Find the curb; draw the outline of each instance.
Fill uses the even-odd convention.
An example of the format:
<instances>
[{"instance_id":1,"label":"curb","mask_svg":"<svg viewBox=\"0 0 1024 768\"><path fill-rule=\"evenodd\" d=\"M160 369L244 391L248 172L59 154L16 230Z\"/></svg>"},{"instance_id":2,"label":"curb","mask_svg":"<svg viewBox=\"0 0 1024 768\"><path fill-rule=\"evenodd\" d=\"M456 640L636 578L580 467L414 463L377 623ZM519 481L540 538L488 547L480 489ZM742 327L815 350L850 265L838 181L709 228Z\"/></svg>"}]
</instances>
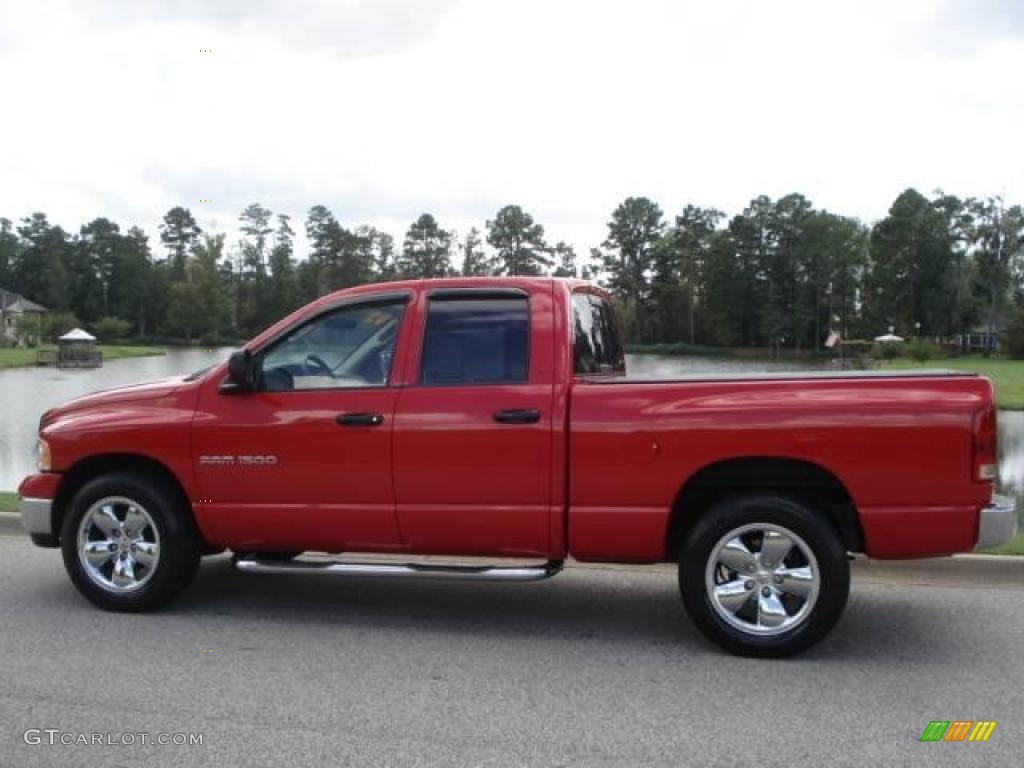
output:
<instances>
[{"instance_id":1,"label":"curb","mask_svg":"<svg viewBox=\"0 0 1024 768\"><path fill-rule=\"evenodd\" d=\"M21 525L20 515L18 513L0 512L0 535L7 537L11 537L15 536L27 539L28 535Z\"/></svg>"},{"instance_id":2,"label":"curb","mask_svg":"<svg viewBox=\"0 0 1024 768\"><path fill-rule=\"evenodd\" d=\"M858 558L851 564L854 577L863 581L914 581L920 583L965 587L986 586L1007 586L1024 587L1024 557L1000 555L963 554L940 558L912 560L899 560L883 561Z\"/></svg>"}]
</instances>

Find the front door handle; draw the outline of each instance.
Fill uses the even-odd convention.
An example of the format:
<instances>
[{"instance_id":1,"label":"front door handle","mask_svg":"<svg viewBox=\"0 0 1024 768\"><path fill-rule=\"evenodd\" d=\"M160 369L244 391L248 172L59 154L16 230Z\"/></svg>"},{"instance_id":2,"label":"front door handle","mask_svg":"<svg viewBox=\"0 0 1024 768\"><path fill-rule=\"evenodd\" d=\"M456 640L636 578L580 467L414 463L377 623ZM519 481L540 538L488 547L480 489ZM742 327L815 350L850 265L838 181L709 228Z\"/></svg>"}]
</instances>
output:
<instances>
[{"instance_id":1,"label":"front door handle","mask_svg":"<svg viewBox=\"0 0 1024 768\"><path fill-rule=\"evenodd\" d=\"M531 424L539 422L541 415L539 409L508 409L496 411L493 416L495 422L506 424Z\"/></svg>"},{"instance_id":2,"label":"front door handle","mask_svg":"<svg viewBox=\"0 0 1024 768\"><path fill-rule=\"evenodd\" d=\"M380 413L365 412L341 413L336 418L337 425L346 426L378 426L382 424L384 420L384 416Z\"/></svg>"}]
</instances>

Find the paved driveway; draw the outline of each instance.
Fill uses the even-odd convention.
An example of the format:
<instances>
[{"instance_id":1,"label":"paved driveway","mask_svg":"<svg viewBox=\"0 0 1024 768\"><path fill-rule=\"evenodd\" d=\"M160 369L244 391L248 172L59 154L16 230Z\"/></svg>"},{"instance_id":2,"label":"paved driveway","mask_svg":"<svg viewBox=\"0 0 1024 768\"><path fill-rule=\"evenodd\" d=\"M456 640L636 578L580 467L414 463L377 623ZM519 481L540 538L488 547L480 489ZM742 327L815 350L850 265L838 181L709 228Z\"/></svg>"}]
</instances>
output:
<instances>
[{"instance_id":1,"label":"paved driveway","mask_svg":"<svg viewBox=\"0 0 1024 768\"><path fill-rule=\"evenodd\" d=\"M104 614L85 603L67 582L57 552L34 549L24 539L0 538L0 654L0 765L220 765L626 766L1021 765L1024 742L1024 581L1020 567L996 585L936 585L912 569L858 574L847 613L829 640L795 661L735 660L705 643L683 615L671 570L572 568L550 582L528 585L374 582L237 574L224 556L206 561L193 589L168 613L138 616ZM203 733L203 746L27 746L22 735L31 728L77 733ZM989 743L918 743L918 738L930 720L998 720Z\"/></svg>"}]
</instances>

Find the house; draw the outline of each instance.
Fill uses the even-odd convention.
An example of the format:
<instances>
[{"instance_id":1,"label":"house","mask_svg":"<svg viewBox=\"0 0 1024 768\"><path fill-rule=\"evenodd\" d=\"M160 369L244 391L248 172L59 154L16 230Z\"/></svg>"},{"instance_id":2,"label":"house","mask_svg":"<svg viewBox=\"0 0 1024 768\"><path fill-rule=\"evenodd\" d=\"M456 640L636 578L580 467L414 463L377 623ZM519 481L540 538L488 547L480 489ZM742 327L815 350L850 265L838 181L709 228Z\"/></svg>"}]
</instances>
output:
<instances>
[{"instance_id":1,"label":"house","mask_svg":"<svg viewBox=\"0 0 1024 768\"><path fill-rule=\"evenodd\" d=\"M1008 329L1011 319L1008 315L998 313L994 317L990 334L989 322L983 321L972 327L968 332L954 337L954 344L962 352L973 352L1000 351L1000 338Z\"/></svg>"},{"instance_id":2,"label":"house","mask_svg":"<svg viewBox=\"0 0 1024 768\"><path fill-rule=\"evenodd\" d=\"M21 318L25 316L34 317L37 322L35 327L41 328L43 314L49 312L46 308L19 295L0 288L0 341L7 343L19 343L18 330L21 323Z\"/></svg>"}]
</instances>

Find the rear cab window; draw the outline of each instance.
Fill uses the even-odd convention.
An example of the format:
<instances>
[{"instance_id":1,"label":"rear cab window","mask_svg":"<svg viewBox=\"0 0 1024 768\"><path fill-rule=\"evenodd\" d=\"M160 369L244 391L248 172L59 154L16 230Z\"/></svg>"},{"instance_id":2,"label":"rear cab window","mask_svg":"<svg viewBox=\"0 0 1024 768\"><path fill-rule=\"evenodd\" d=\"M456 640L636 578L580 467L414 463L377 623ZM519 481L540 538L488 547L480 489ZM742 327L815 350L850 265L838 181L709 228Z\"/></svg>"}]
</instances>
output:
<instances>
[{"instance_id":1,"label":"rear cab window","mask_svg":"<svg viewBox=\"0 0 1024 768\"><path fill-rule=\"evenodd\" d=\"M420 384L427 386L447 386L493 384L523 384L528 381L530 322L528 295L515 293L456 292L429 297L421 363Z\"/></svg>"},{"instance_id":2,"label":"rear cab window","mask_svg":"<svg viewBox=\"0 0 1024 768\"><path fill-rule=\"evenodd\" d=\"M622 344L614 310L607 300L595 294L579 292L572 295L573 353L573 369L575 374L621 374L625 372L624 348Z\"/></svg>"}]
</instances>

